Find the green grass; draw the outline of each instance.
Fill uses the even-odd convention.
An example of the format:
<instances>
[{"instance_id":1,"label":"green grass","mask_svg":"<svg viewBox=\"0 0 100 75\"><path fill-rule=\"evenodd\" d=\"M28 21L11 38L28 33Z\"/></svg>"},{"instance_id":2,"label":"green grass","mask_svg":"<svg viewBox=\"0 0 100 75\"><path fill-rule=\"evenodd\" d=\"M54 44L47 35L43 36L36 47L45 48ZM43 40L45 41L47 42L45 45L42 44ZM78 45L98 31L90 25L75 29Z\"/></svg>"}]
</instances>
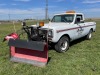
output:
<instances>
[{"instance_id":1,"label":"green grass","mask_svg":"<svg viewBox=\"0 0 100 75\"><path fill-rule=\"evenodd\" d=\"M7 42L2 43L2 41L4 37L5 36L10 33L14 31L13 29L13 25L11 24L6 24L0 25L0 75L100 75L100 23L98 20L97 22L97 28L95 33L93 33L93 38L90 40L86 40L79 42L77 42L77 44L72 45L68 51L64 53L57 53L57 52L53 50L49 50L49 57L51 57L51 59L49 63L48 63L46 67L42 68L33 66L28 64L20 63L15 63L10 61L9 54L9 47L7 46ZM20 25L19 23L17 24L16 25L17 30L19 30L21 26Z\"/></svg>"}]
</instances>

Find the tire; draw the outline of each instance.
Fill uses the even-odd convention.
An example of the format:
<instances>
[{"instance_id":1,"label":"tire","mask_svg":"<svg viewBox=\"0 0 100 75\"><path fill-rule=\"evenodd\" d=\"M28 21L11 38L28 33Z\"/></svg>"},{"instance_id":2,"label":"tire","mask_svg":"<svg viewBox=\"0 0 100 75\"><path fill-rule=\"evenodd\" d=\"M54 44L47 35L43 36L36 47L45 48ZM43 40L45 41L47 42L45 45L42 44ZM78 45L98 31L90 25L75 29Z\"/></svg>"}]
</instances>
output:
<instances>
[{"instance_id":1,"label":"tire","mask_svg":"<svg viewBox=\"0 0 100 75\"><path fill-rule=\"evenodd\" d=\"M87 40L90 40L92 37L92 30L90 30L86 37Z\"/></svg>"},{"instance_id":2,"label":"tire","mask_svg":"<svg viewBox=\"0 0 100 75\"><path fill-rule=\"evenodd\" d=\"M55 45L55 49L57 52L62 53L66 52L69 48L69 38L65 36L63 36Z\"/></svg>"}]
</instances>

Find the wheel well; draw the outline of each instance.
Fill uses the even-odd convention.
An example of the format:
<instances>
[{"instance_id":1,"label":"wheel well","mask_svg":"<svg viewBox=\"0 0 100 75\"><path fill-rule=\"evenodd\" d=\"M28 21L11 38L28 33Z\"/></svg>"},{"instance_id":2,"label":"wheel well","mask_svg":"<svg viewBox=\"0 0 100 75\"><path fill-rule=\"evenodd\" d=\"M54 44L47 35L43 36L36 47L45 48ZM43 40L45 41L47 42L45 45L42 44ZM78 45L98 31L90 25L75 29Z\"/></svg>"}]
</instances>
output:
<instances>
[{"instance_id":1,"label":"wheel well","mask_svg":"<svg viewBox=\"0 0 100 75\"><path fill-rule=\"evenodd\" d=\"M70 36L68 34L64 34L61 38L65 36L68 37L69 41L71 40Z\"/></svg>"}]
</instances>

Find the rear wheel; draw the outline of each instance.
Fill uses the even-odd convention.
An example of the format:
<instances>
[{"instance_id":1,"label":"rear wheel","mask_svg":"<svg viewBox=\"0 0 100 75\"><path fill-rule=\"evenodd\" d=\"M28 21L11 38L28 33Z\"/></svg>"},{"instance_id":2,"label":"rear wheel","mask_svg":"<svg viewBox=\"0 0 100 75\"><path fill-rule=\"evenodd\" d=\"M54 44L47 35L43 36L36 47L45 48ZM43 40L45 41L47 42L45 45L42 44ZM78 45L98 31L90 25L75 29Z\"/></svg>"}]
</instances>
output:
<instances>
[{"instance_id":1,"label":"rear wheel","mask_svg":"<svg viewBox=\"0 0 100 75\"><path fill-rule=\"evenodd\" d=\"M87 40L90 40L92 37L92 31L91 29L86 37Z\"/></svg>"},{"instance_id":2,"label":"rear wheel","mask_svg":"<svg viewBox=\"0 0 100 75\"><path fill-rule=\"evenodd\" d=\"M69 38L65 36L61 38L55 45L55 47L56 51L61 53L66 52L69 48Z\"/></svg>"}]
</instances>

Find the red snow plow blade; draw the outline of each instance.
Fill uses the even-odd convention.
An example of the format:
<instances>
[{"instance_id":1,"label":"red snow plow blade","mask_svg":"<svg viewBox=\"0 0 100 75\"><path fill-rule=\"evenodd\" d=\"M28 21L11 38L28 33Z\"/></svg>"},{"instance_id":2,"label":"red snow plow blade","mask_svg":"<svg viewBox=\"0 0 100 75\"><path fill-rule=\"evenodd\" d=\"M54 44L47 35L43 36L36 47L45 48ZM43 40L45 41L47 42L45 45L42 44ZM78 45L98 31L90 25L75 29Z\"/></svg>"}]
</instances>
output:
<instances>
[{"instance_id":1,"label":"red snow plow blade","mask_svg":"<svg viewBox=\"0 0 100 75\"><path fill-rule=\"evenodd\" d=\"M33 41L27 41L18 39L16 40L10 39L8 43L8 44L10 47L10 57L11 59L10 60L14 62L19 62L31 64L37 66L42 67L46 65L48 61L48 49L47 44L43 42Z\"/></svg>"},{"instance_id":2,"label":"red snow plow blade","mask_svg":"<svg viewBox=\"0 0 100 75\"><path fill-rule=\"evenodd\" d=\"M7 40L8 41L11 39L18 39L19 37L20 36L16 33L12 33L8 35L4 38L3 42Z\"/></svg>"}]
</instances>

